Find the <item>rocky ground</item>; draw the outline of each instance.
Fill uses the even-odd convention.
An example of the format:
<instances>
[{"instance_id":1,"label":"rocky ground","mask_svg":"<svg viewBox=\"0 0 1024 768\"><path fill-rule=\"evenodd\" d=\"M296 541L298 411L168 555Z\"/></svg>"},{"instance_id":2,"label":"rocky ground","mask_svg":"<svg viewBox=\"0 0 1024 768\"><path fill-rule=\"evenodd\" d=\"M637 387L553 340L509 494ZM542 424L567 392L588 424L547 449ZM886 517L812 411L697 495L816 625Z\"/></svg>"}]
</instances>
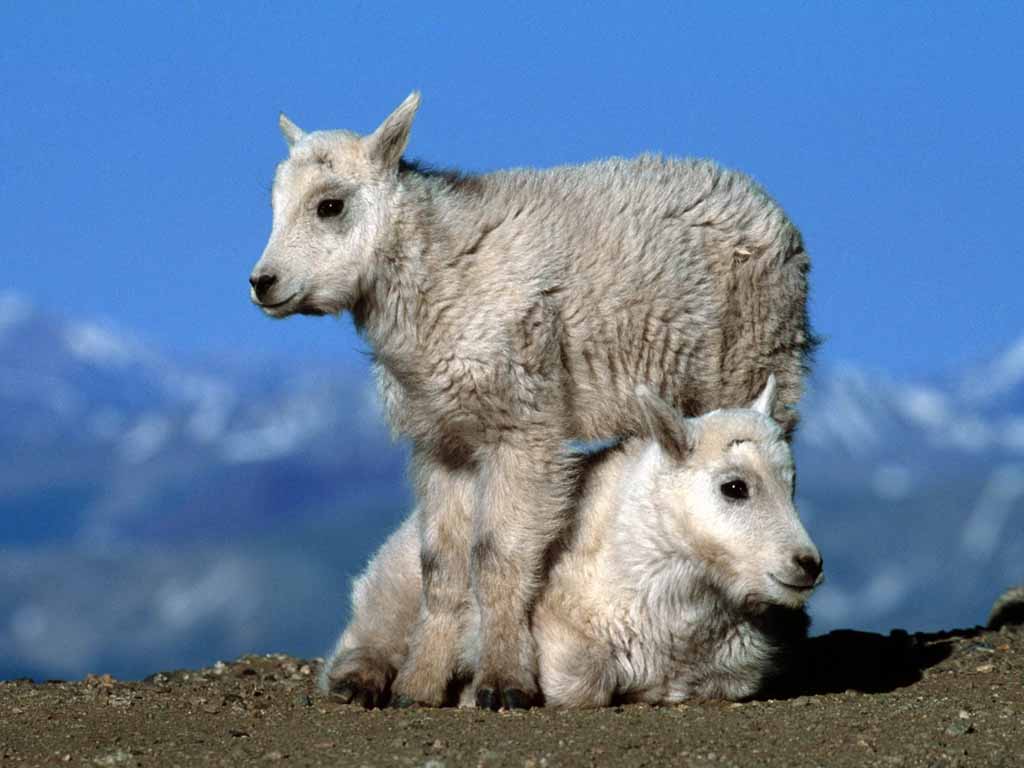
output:
<instances>
[{"instance_id":1,"label":"rocky ground","mask_svg":"<svg viewBox=\"0 0 1024 768\"><path fill-rule=\"evenodd\" d=\"M1024 626L1017 624L994 630L973 629L934 634L835 632L808 641L797 673L770 698L746 703L707 703L658 708L632 705L595 711L540 710L494 713L472 710L365 710L321 697L315 690L316 663L281 655L251 656L199 670L161 673L141 682L122 682L102 675L75 682L0 682L0 766L74 765L115 766L279 764L341 766L522 766L793 766L797 765L1024 766Z\"/></svg>"}]
</instances>

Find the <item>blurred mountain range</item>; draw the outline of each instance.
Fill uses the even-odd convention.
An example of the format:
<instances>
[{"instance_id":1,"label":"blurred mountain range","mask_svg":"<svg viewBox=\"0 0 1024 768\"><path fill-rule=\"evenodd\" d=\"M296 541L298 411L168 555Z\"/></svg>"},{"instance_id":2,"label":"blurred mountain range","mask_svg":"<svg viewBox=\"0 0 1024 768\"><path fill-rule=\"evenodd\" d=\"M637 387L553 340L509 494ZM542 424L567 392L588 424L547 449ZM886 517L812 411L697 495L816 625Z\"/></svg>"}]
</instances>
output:
<instances>
[{"instance_id":1,"label":"blurred mountain range","mask_svg":"<svg viewBox=\"0 0 1024 768\"><path fill-rule=\"evenodd\" d=\"M133 677L252 652L282 650L301 656L324 653L345 621L350 579L411 506L405 474L407 451L387 435L366 362L331 366L242 360L177 363L122 331L41 311L17 295L2 294L0 306L0 677L78 677L90 671ZM1004 587L1024 581L1024 338L1001 356L956 375L906 383L848 366L816 373L801 408L804 422L796 442L800 510L825 558L828 581L810 603L816 632L838 627L932 629L983 623L988 606Z\"/></svg>"}]
</instances>

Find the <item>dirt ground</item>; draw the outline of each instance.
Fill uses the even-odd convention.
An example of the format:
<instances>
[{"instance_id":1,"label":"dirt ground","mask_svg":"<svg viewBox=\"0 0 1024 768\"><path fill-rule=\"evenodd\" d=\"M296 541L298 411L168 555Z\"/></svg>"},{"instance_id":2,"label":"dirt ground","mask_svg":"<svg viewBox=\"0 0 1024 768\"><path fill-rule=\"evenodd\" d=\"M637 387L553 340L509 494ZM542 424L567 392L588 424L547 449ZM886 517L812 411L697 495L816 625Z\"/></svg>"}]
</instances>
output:
<instances>
[{"instance_id":1,"label":"dirt ground","mask_svg":"<svg viewBox=\"0 0 1024 768\"><path fill-rule=\"evenodd\" d=\"M768 699L741 704L709 703L656 708L635 705L594 711L539 710L494 713L474 710L365 710L323 698L315 690L316 663L281 655L251 656L205 669L157 674L142 682L123 682L99 675L76 682L0 682L0 767L51 765L127 766L280 764L298 766L520 766L795 766L799 765L1024 766L1024 627L1017 625L994 631L978 629L926 635L894 632L887 636L844 630L806 641L798 671Z\"/></svg>"}]
</instances>

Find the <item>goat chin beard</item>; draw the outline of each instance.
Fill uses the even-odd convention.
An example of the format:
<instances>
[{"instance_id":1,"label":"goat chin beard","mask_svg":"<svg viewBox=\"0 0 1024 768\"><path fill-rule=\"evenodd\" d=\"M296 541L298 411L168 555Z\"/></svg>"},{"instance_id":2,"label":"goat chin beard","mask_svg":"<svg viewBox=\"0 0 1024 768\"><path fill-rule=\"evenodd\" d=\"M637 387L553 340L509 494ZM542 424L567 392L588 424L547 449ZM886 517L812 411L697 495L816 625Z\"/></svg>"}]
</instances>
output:
<instances>
[{"instance_id":1,"label":"goat chin beard","mask_svg":"<svg viewBox=\"0 0 1024 768\"><path fill-rule=\"evenodd\" d=\"M346 311L350 311L353 302L332 300L333 301L317 301L316 297L310 296L308 297L303 297L293 309L291 313L307 316L323 316L328 315L339 316Z\"/></svg>"},{"instance_id":2,"label":"goat chin beard","mask_svg":"<svg viewBox=\"0 0 1024 768\"><path fill-rule=\"evenodd\" d=\"M314 306L302 306L296 310L296 313L306 316L324 316L329 314L334 315L340 315L342 310L331 311L318 308Z\"/></svg>"}]
</instances>

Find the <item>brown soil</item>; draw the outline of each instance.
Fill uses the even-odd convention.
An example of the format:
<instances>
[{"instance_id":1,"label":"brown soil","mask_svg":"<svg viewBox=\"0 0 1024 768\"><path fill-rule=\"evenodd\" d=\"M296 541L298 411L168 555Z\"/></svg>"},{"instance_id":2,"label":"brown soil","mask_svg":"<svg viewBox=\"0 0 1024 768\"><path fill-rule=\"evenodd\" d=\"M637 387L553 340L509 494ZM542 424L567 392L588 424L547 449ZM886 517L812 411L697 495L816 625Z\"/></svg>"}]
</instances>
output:
<instances>
[{"instance_id":1,"label":"brown soil","mask_svg":"<svg viewBox=\"0 0 1024 768\"><path fill-rule=\"evenodd\" d=\"M315 664L280 655L251 657L201 670L158 674L143 682L123 682L96 675L79 682L0 682L0 767L30 765L151 766L241 765L256 762L286 765L373 766L666 766L790 766L795 765L1024 766L1024 627L989 631L979 629L927 635L838 632L810 640L801 653L801 669L770 699L741 704L707 703L658 708L627 706L594 711L537 710L498 714L473 710L364 710L319 696L314 690Z\"/></svg>"}]
</instances>

